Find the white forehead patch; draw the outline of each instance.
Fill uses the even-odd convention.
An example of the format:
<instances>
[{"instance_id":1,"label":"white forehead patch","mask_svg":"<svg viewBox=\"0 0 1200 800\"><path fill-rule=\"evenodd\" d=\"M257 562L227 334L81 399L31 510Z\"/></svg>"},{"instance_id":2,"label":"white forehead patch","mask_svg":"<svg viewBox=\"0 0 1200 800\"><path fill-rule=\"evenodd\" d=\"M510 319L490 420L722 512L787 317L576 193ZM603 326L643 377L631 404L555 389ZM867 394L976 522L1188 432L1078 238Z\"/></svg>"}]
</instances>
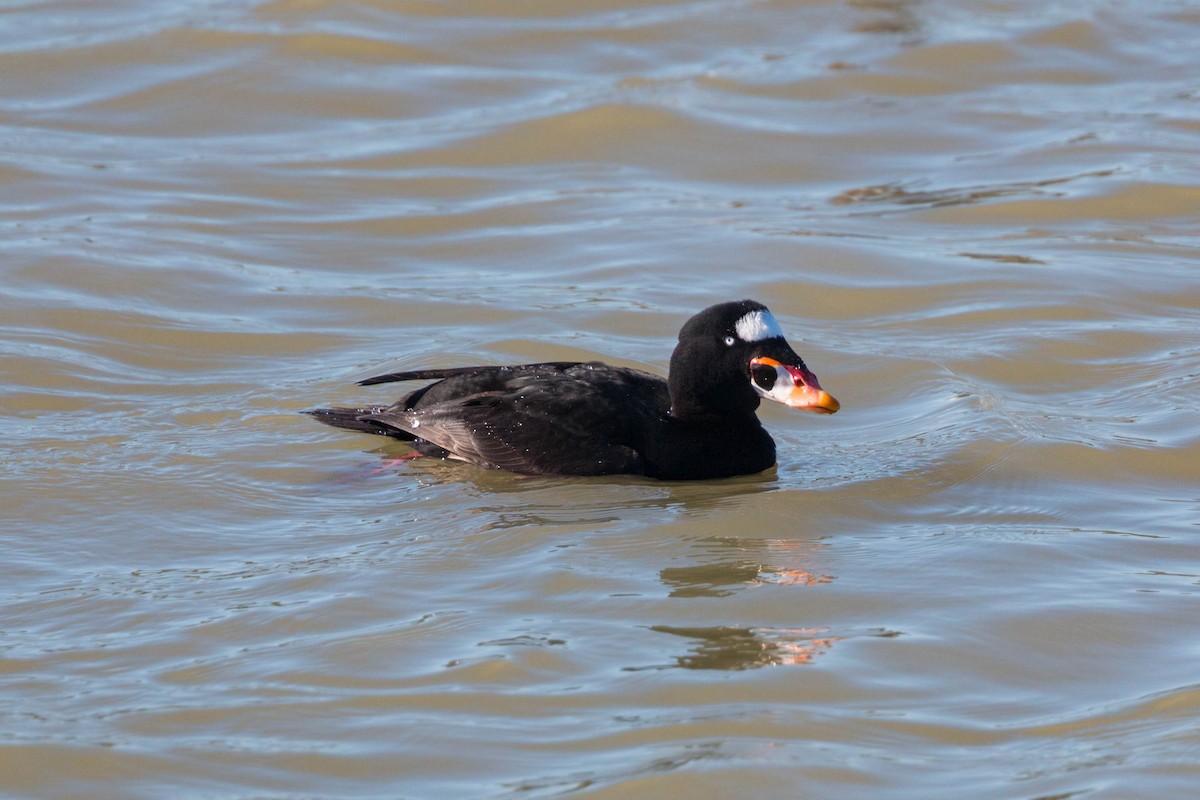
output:
<instances>
[{"instance_id":1,"label":"white forehead patch","mask_svg":"<svg viewBox=\"0 0 1200 800\"><path fill-rule=\"evenodd\" d=\"M777 321L768 310L762 309L749 312L741 317L736 323L735 328L738 337L746 342L753 342L778 337L783 337L783 332Z\"/></svg>"}]
</instances>

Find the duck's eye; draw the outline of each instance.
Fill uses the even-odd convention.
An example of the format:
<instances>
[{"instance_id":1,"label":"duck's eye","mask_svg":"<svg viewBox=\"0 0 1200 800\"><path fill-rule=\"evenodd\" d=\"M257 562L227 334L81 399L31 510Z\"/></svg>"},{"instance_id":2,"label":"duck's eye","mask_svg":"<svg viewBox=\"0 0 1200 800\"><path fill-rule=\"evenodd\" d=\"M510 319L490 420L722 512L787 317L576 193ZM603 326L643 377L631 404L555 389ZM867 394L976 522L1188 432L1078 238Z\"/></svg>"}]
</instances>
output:
<instances>
[{"instance_id":1,"label":"duck's eye","mask_svg":"<svg viewBox=\"0 0 1200 800\"><path fill-rule=\"evenodd\" d=\"M735 337L731 335L725 335L723 342L728 346L733 346L737 341Z\"/></svg>"}]
</instances>

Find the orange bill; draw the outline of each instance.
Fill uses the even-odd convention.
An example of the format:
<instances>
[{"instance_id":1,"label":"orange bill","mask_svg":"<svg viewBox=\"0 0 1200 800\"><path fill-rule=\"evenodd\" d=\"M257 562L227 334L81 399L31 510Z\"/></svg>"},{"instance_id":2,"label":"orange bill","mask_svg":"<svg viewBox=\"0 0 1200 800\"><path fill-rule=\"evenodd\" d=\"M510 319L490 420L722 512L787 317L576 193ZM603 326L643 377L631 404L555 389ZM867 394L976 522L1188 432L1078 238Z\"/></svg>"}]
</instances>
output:
<instances>
[{"instance_id":1,"label":"orange bill","mask_svg":"<svg viewBox=\"0 0 1200 800\"><path fill-rule=\"evenodd\" d=\"M789 365L768 357L755 357L750 363L752 384L757 392L764 397L791 407L823 414L831 414L840 410L840 403L821 387L817 377L805 367ZM764 371L755 369L764 367L774 368L774 378Z\"/></svg>"}]
</instances>

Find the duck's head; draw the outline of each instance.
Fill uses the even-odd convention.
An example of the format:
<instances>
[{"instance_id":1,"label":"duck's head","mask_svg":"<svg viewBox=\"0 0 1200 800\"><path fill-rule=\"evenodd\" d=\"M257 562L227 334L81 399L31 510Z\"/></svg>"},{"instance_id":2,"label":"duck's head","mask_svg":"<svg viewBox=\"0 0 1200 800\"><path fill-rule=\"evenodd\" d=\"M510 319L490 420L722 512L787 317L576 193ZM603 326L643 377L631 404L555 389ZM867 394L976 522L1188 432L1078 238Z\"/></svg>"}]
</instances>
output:
<instances>
[{"instance_id":1,"label":"duck's head","mask_svg":"<svg viewBox=\"0 0 1200 800\"><path fill-rule=\"evenodd\" d=\"M795 408L830 415L840 409L838 401L821 388L819 381L785 339L781 327L766 306L752 299L712 305L689 319L680 331L678 343L672 356L669 377L673 416L679 418L752 414L762 397Z\"/></svg>"}]
</instances>

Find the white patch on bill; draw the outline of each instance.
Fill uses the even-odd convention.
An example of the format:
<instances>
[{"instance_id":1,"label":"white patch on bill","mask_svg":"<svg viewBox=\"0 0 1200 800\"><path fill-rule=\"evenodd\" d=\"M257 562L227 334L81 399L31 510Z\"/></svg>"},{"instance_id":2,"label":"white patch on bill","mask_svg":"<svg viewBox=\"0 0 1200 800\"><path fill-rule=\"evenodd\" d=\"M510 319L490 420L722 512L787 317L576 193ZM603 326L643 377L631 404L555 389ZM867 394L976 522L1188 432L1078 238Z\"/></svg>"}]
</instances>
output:
<instances>
[{"instance_id":1,"label":"white patch on bill","mask_svg":"<svg viewBox=\"0 0 1200 800\"><path fill-rule=\"evenodd\" d=\"M739 338L746 342L753 342L778 337L782 338L784 334L777 321L768 310L762 309L749 312L743 316L736 322L735 329Z\"/></svg>"}]
</instances>

